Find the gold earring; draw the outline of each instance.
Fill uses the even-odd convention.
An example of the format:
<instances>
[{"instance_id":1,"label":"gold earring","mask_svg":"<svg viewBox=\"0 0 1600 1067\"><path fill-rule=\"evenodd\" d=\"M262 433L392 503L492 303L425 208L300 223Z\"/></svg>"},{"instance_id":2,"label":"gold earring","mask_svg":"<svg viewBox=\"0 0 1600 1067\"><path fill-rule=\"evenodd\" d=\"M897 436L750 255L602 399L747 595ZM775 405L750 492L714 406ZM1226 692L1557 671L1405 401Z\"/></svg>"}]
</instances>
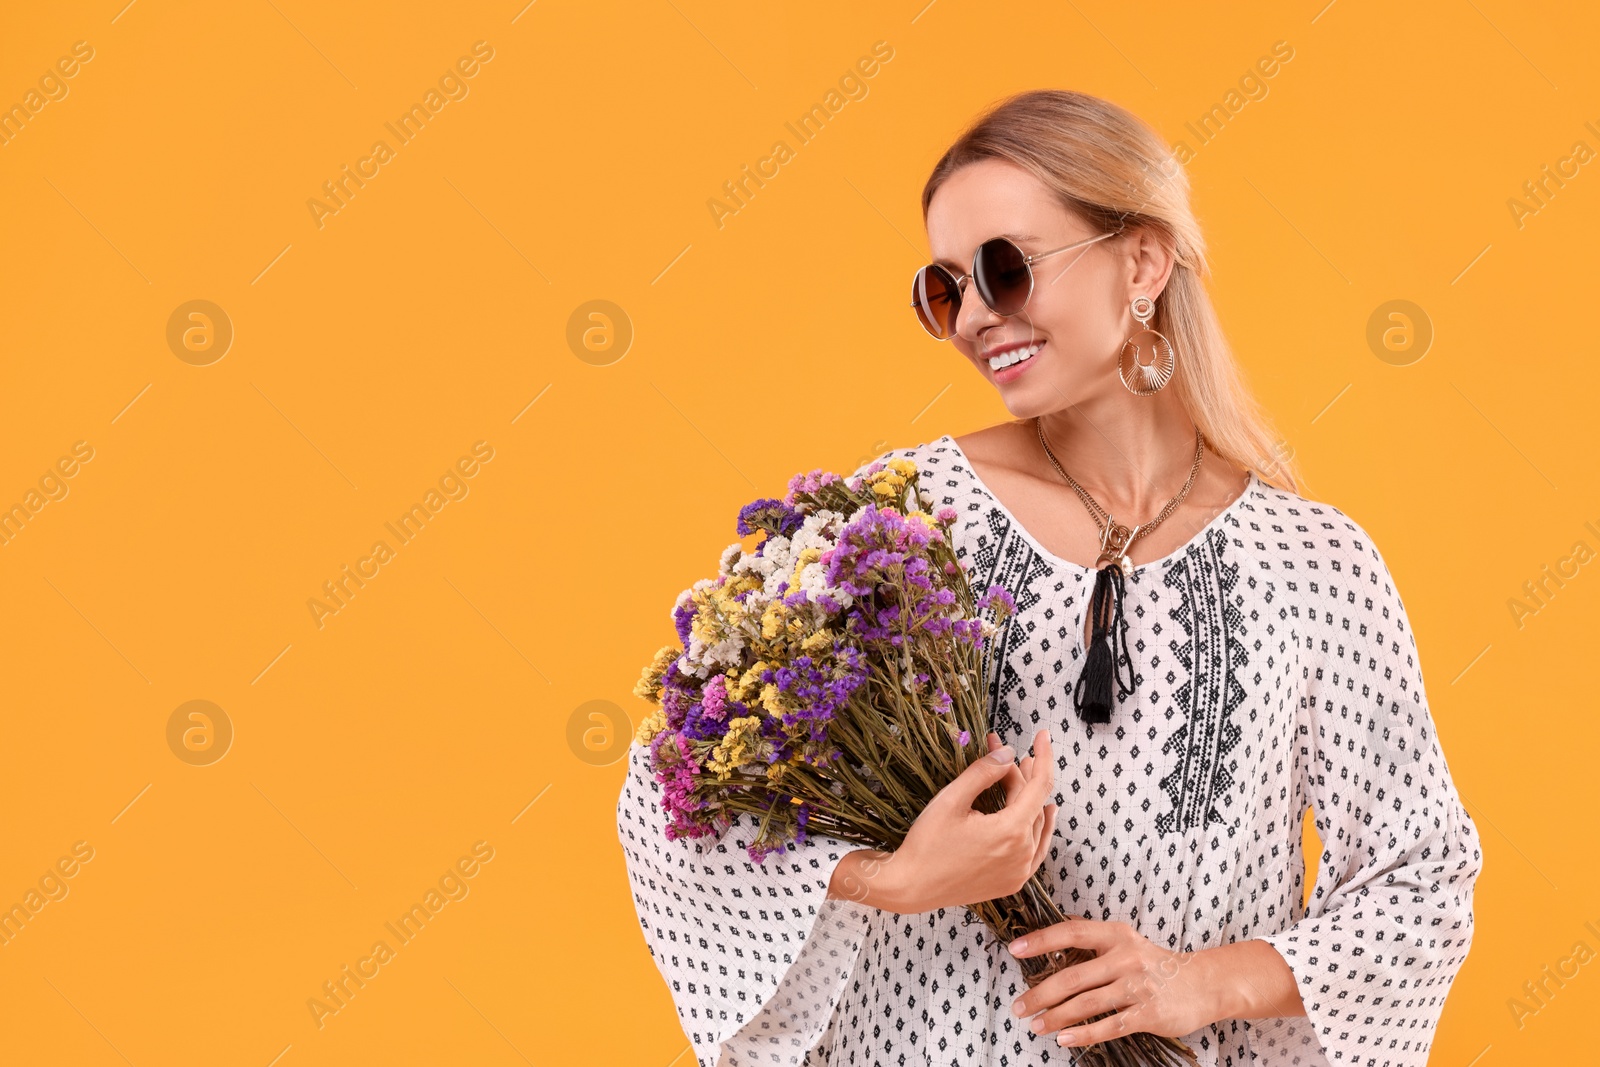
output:
<instances>
[{"instance_id":1,"label":"gold earring","mask_svg":"<svg viewBox=\"0 0 1600 1067\"><path fill-rule=\"evenodd\" d=\"M1119 355L1118 371L1124 386L1136 395L1145 396L1157 392L1167 384L1175 370L1175 357L1172 344L1165 336L1148 327L1154 312L1154 300L1142 295L1131 300L1131 312L1141 327L1126 340ZM1147 364L1141 361L1141 357L1147 350L1151 355L1151 361Z\"/></svg>"}]
</instances>

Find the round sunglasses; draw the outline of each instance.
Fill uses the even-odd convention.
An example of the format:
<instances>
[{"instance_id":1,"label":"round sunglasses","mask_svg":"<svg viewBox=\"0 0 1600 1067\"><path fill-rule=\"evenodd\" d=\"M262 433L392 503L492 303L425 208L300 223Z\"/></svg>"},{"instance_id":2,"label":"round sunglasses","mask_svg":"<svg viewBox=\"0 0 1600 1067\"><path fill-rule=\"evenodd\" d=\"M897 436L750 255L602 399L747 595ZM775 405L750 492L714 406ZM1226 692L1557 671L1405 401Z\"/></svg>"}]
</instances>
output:
<instances>
[{"instance_id":1,"label":"round sunglasses","mask_svg":"<svg viewBox=\"0 0 1600 1067\"><path fill-rule=\"evenodd\" d=\"M1045 252L1029 255L1008 238L996 237L981 244L975 252L971 272L958 278L942 265L930 264L919 268L914 277L912 306L920 323L934 339L947 340L954 336L962 299L962 283L971 278L983 303L998 316L1012 316L1022 311L1031 297L1034 287L1034 275L1030 266L1036 261L1117 235L1113 233L1104 233Z\"/></svg>"}]
</instances>

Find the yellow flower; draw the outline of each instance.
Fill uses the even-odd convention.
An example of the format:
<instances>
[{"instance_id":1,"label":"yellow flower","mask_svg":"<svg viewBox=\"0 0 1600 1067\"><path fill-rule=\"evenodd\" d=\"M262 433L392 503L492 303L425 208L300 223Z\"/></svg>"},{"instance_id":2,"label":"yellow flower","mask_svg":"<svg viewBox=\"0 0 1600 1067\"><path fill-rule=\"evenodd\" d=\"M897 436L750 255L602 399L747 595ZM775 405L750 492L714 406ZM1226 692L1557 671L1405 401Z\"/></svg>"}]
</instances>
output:
<instances>
[{"instance_id":1,"label":"yellow flower","mask_svg":"<svg viewBox=\"0 0 1600 1067\"><path fill-rule=\"evenodd\" d=\"M762 621L762 635L766 640L774 638L783 631L786 620L787 609L780 600L775 600L769 603L763 614Z\"/></svg>"},{"instance_id":2,"label":"yellow flower","mask_svg":"<svg viewBox=\"0 0 1600 1067\"><path fill-rule=\"evenodd\" d=\"M659 704L662 692L662 676L680 652L675 646L668 645L659 649L652 661L643 671L633 690L634 695L649 702Z\"/></svg>"},{"instance_id":3,"label":"yellow flower","mask_svg":"<svg viewBox=\"0 0 1600 1067\"><path fill-rule=\"evenodd\" d=\"M735 682L729 682L728 693L730 698L742 702L747 699L751 688L759 682L761 673L770 667L766 661L757 661Z\"/></svg>"},{"instance_id":4,"label":"yellow flower","mask_svg":"<svg viewBox=\"0 0 1600 1067\"><path fill-rule=\"evenodd\" d=\"M884 469L867 476L867 484L875 495L881 497L897 497L906 484L907 476L916 472L915 465L906 460L898 459L891 461Z\"/></svg>"},{"instance_id":5,"label":"yellow flower","mask_svg":"<svg viewBox=\"0 0 1600 1067\"><path fill-rule=\"evenodd\" d=\"M738 610L742 610L742 604L736 599L739 594L748 591L760 589L763 584L762 579L755 575L746 573L731 579L715 591L719 604Z\"/></svg>"},{"instance_id":6,"label":"yellow flower","mask_svg":"<svg viewBox=\"0 0 1600 1067\"><path fill-rule=\"evenodd\" d=\"M728 732L713 749L706 767L716 773L721 780L726 780L732 772L747 763L753 755L751 742L759 738L759 716L745 716L728 719Z\"/></svg>"},{"instance_id":7,"label":"yellow flower","mask_svg":"<svg viewBox=\"0 0 1600 1067\"><path fill-rule=\"evenodd\" d=\"M693 637L706 644L714 644L718 640L717 631L719 624L719 613L717 605L708 599L704 593L696 592L692 599L695 610L691 620L690 632Z\"/></svg>"},{"instance_id":8,"label":"yellow flower","mask_svg":"<svg viewBox=\"0 0 1600 1067\"><path fill-rule=\"evenodd\" d=\"M642 745L649 745L655 736L666 728L667 721L664 709L658 708L642 721L635 735L635 741Z\"/></svg>"},{"instance_id":9,"label":"yellow flower","mask_svg":"<svg viewBox=\"0 0 1600 1067\"><path fill-rule=\"evenodd\" d=\"M745 606L735 598L742 592L761 588L762 580L752 575L743 575L730 579L718 587L695 590L690 601L695 609L691 624L691 634L706 644L717 644L726 632L736 628L746 616Z\"/></svg>"},{"instance_id":10,"label":"yellow flower","mask_svg":"<svg viewBox=\"0 0 1600 1067\"><path fill-rule=\"evenodd\" d=\"M824 628L807 637L801 644L801 650L807 654L815 654L822 651L831 649L835 636L831 630Z\"/></svg>"}]
</instances>

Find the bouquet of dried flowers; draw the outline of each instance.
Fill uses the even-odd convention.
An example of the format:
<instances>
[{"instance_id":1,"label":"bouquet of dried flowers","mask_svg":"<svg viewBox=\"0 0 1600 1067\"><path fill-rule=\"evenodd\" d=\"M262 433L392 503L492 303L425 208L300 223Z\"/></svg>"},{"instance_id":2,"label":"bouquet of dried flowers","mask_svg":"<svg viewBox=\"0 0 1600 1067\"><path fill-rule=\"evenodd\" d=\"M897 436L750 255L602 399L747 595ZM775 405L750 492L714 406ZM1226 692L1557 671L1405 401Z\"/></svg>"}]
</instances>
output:
<instances>
[{"instance_id":1,"label":"bouquet of dried flowers","mask_svg":"<svg viewBox=\"0 0 1600 1067\"><path fill-rule=\"evenodd\" d=\"M761 538L750 551L737 541L722 553L717 576L698 581L678 597L672 614L680 645L663 647L644 671L634 693L657 706L635 733L660 784L668 838L720 837L741 813L759 821L749 854L756 864L818 833L888 853L896 849L931 798L987 750L989 684L998 622L1016 610L1003 586L973 591L948 535L957 515L919 489L916 464L896 458L849 480L818 470L792 478L783 499L759 499L740 510L736 531ZM967 906L1003 942L1066 920L1041 867L1018 894ZM1079 1062L1106 1067L1155 1067L1196 1061L1187 1046L1173 1038L1137 1033L1081 1049ZM1017 961L1029 987L1094 953L1075 948ZM978 811L998 812L1007 797L998 783L979 796Z\"/></svg>"}]
</instances>

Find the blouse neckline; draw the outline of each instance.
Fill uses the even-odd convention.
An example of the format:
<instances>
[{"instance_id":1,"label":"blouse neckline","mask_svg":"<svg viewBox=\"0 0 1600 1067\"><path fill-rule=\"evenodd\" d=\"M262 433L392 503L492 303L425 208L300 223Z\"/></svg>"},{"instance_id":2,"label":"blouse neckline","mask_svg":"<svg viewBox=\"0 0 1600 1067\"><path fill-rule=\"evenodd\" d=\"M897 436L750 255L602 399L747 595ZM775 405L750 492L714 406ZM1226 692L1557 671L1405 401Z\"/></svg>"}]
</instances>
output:
<instances>
[{"instance_id":1,"label":"blouse neckline","mask_svg":"<svg viewBox=\"0 0 1600 1067\"><path fill-rule=\"evenodd\" d=\"M952 435L946 434L938 440L948 444L960 458L967 474L989 500L1008 520L1021 537L1041 556L1056 566L1075 572L1080 578L1097 573L1097 569L1062 558L1049 550L1019 521L977 473L969 457ZM1158 559L1133 565L1128 573L1134 575L1144 571L1162 568L1183 555L1236 510L1257 491L1260 480L1254 469L1250 469L1247 484L1241 493L1182 545Z\"/></svg>"}]
</instances>

